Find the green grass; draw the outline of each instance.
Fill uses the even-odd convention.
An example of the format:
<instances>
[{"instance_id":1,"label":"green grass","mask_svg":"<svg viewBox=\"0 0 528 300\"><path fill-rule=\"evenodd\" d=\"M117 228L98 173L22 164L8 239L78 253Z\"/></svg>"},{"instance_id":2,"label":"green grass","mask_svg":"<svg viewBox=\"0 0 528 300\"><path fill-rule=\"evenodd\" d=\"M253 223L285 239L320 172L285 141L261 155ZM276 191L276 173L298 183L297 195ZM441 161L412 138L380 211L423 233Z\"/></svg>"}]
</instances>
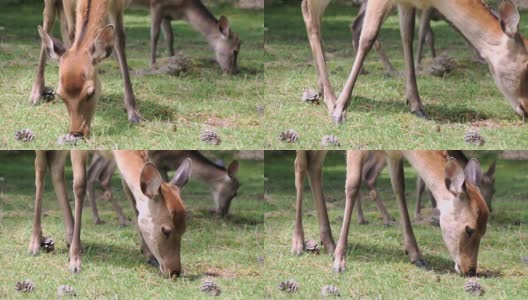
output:
<instances>
[{"instance_id":1,"label":"green grass","mask_svg":"<svg viewBox=\"0 0 528 300\"><path fill-rule=\"evenodd\" d=\"M166 149L207 149L260 149L265 135L261 132L262 117L257 111L257 107L263 103L263 11L243 10L223 5L210 7L216 16L227 15L233 30L238 33L242 41L239 63L240 73L233 76L223 76L214 59L214 54L204 39L183 21L174 21L172 25L175 33L175 50L180 50L192 61L190 69L184 74L178 77L163 75L132 76L132 82L140 113L148 120L139 126L132 126L128 123L123 102L124 93L117 60L111 58L101 63L102 94L93 124L90 143L81 143L77 148ZM34 149L50 149L63 148L57 144L57 137L68 132L69 121L65 106L58 100L34 107L28 104L40 48L40 39L37 32L37 25L42 24L43 2L31 1L29 4L3 5L0 14L0 90L2 97L0 104L0 144L1 148ZM125 14L125 24L127 35L127 55L129 66L135 70L148 69L150 60L150 19L147 9L128 9ZM201 130L214 128L222 139L222 144L215 147L200 141ZM14 140L15 131L26 128L32 129L37 137L33 142L25 144ZM46 69L46 84L56 88L58 79L58 65L51 62ZM165 43L161 37L159 44L158 57L167 57ZM54 36L60 37L57 23Z\"/></svg>"},{"instance_id":2,"label":"green grass","mask_svg":"<svg viewBox=\"0 0 528 300\"><path fill-rule=\"evenodd\" d=\"M414 225L414 232L422 253L433 271L424 271L411 264L403 252L403 235L398 226L384 228L373 201L367 200L363 201L366 218L370 221L369 225L358 225L355 210L352 219L347 256L347 271L341 275L331 271L332 257L325 254L304 254L299 257L290 254L291 240L295 216L295 194L293 169L294 153L274 153L270 150L266 153L265 174L267 181L266 196L270 211L265 215L265 240L267 276L264 285L269 298L278 299L287 298L310 299L319 297L323 285L332 284L338 287L343 298L362 299L447 299L474 298L464 292L464 285L467 279L455 274L454 265L443 242L439 228L428 225ZM479 255L479 271L488 275L478 280L486 289L485 299L526 299L528 295L528 266L521 261L521 257L528 256L528 208L526 186L528 178L525 171L528 166L527 162L499 160L497 167L496 192L487 232L481 243ZM325 165L323 179L329 211L329 217L334 237L337 239L342 221L344 204L345 152L333 152L328 155ZM319 240L317 218L307 184L306 183L304 217L305 238ZM399 220L398 209L391 188L387 170L385 170L377 182L380 195L392 216ZM414 206L416 173L408 166L405 171L409 208ZM276 289L279 282L293 277L300 285L299 292L292 296ZM481 154L483 166L487 168L493 155ZM430 208L423 211L428 214Z\"/></svg>"},{"instance_id":3,"label":"green grass","mask_svg":"<svg viewBox=\"0 0 528 300\"><path fill-rule=\"evenodd\" d=\"M316 74L299 3L288 5L266 5L265 14L265 68L266 86L265 98L268 105L265 116L267 133L266 149L313 149L320 148L321 137L332 134L339 138L343 149L472 149L478 147L464 142L464 132L473 125L478 126L487 143L481 149L522 149L528 146L526 125L514 114L509 104L496 87L488 71L488 66L472 62L472 53L462 37L444 22L432 22L436 38L437 53L445 52L456 60L458 66L448 77L418 76L418 85L422 101L426 111L432 120L422 120L415 117L405 103L405 86L403 78L389 78L384 76L385 71L374 50L364 63L370 74L360 76L354 89L345 125L335 126L324 105L308 105L301 101L302 92L308 88L316 88ZM330 3L322 23L322 37L325 48L331 82L338 95L351 69L354 57L349 26L358 11L354 7ZM379 39L389 58L397 70L403 71L403 55L397 14L392 14L382 27ZM279 141L278 137L281 131L294 128L301 135L298 143L290 144ZM528 33L528 13L521 13L521 32ZM426 48L427 58L431 55Z\"/></svg>"},{"instance_id":4,"label":"green grass","mask_svg":"<svg viewBox=\"0 0 528 300\"><path fill-rule=\"evenodd\" d=\"M74 286L78 296L84 299L108 299L113 298L126 299L149 298L172 299L193 299L205 297L199 289L206 272L220 274L213 279L220 285L223 299L262 298L264 289L261 280L263 271L257 259L263 252L263 162L242 160L238 177L241 185L238 195L233 201L230 214L226 219L215 218L208 211L213 205L208 189L204 184L191 181L181 194L186 206L192 213L182 244L183 278L172 280L160 278L158 269L147 264L140 253L138 235L134 225L122 228L118 226L118 221L108 202L99 201L99 207L106 224L94 226L88 203L85 204L82 232L83 258L83 270L78 276L68 272L68 251L63 239L64 233L61 216L49 178L46 183L43 205L43 233L55 239L56 251L34 257L26 254L31 232L34 196L33 153L27 152L20 155L0 153L0 177L5 178L0 187L0 267L0 299L24 298L51 299L56 298L57 286L67 284ZM132 217L132 210L121 188L119 177L116 173L112 186L115 196L123 206L127 215ZM14 290L15 282L30 278L36 285L35 292L25 295ZM233 153L221 152L213 155L230 161ZM68 166L67 173L68 186L71 186L71 170Z\"/></svg>"}]
</instances>

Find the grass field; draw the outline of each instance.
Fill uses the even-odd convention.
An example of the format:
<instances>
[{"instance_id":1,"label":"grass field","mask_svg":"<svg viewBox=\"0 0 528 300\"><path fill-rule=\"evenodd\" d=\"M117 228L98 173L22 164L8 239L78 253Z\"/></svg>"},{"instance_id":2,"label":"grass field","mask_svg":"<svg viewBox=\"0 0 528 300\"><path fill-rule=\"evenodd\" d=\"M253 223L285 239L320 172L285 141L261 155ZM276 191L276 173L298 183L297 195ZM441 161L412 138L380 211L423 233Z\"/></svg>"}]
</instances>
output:
<instances>
[{"instance_id":1,"label":"grass field","mask_svg":"<svg viewBox=\"0 0 528 300\"><path fill-rule=\"evenodd\" d=\"M94 225L87 202L84 212L82 232L83 258L83 271L78 275L72 275L68 270L68 250L63 239L64 233L61 214L55 199L50 180L47 180L43 208L43 233L55 239L55 251L34 257L27 254L32 225L34 190L33 152L29 152L19 155L0 153L0 177L5 178L0 183L0 264L0 299L24 298L43 299L57 298L57 286L66 284L74 286L78 297L85 299L132 299L143 298L176 299L193 299L206 297L199 288L207 273L218 276L213 278L222 290L221 299L262 298L264 289L262 285L263 268L258 262L264 251L263 236L263 162L242 160L238 177L241 185L238 195L233 201L230 214L226 219L215 218L207 211L214 206L206 185L191 181L182 194L186 206L192 212L182 244L183 277L176 280L163 279L158 274L159 270L146 263L140 253L138 236L135 226L120 227L109 203L100 200L99 205L105 225ZM132 210L121 188L119 176L115 175L112 186L115 196L126 209L126 214L131 217ZM28 295L15 291L15 282L30 278L36 285L36 290ZM222 152L214 155L230 161L233 153ZM71 170L67 169L67 179L71 184Z\"/></svg>"},{"instance_id":2,"label":"grass field","mask_svg":"<svg viewBox=\"0 0 528 300\"><path fill-rule=\"evenodd\" d=\"M369 200L363 201L366 218L370 221L369 225L357 225L355 210L352 221L347 256L347 271L341 275L331 271L332 257L325 254L305 254L299 257L290 254L291 240L295 216L295 195L293 165L295 153L280 154L269 151L266 155L265 172L267 197L270 212L265 215L265 245L267 277L263 278L267 297L275 299L287 298L308 299L318 298L324 285L332 284L338 287L343 298L360 299L449 299L474 298L464 292L464 285L467 279L455 274L454 265L443 242L439 228L428 225L414 225L414 231L421 251L433 271L420 270L409 262L403 251L403 238L401 230L396 226L385 228L373 202ZM493 205L494 209L489 220L487 233L482 240L479 255L479 273L485 275L479 279L486 292L483 298L494 299L526 299L528 295L528 266L521 261L522 257L528 256L528 215L526 162L512 161L499 161L497 166L496 192ZM323 180L333 235L337 239L342 221L344 204L345 157L343 152L333 152L328 155L324 170ZM319 241L317 218L306 183L304 218L305 238ZM384 200L392 216L399 220L398 210L386 169L378 181L379 197ZM409 207L414 207L416 174L409 166L406 170L406 183ZM279 291L277 287L280 282L292 278L301 284L299 291L292 295ZM489 165L491 156L483 155L482 162L485 169Z\"/></svg>"},{"instance_id":3,"label":"grass field","mask_svg":"<svg viewBox=\"0 0 528 300\"><path fill-rule=\"evenodd\" d=\"M319 149L323 135L337 135L343 149L473 149L478 147L464 142L464 131L476 126L487 142L481 149L522 149L528 146L527 126L514 114L509 104L495 86L486 66L473 62L471 51L461 36L444 22L433 22L432 27L436 37L437 53L445 52L456 60L457 67L449 76L442 78L422 75L418 77L418 85L423 105L431 120L422 120L415 117L405 103L405 86L403 78L384 76L385 71L375 51L370 54L365 65L370 74L360 76L354 89L345 125L335 126L324 105L310 105L301 101L302 92L308 88L317 89L315 69L303 21L299 3L290 2L291 4L265 5L265 69L266 79L265 98L268 105L265 116L266 130L266 149ZM358 11L355 7L336 4L332 2L327 9L322 25L322 36L332 84L338 95L350 71L354 57L349 26ZM384 24L379 38L387 55L397 70L403 71L403 53L397 14L392 14ZM279 133L289 129L295 129L301 137L297 143L289 144L279 141ZM520 31L528 34L528 13L522 13ZM426 48L427 59L431 56Z\"/></svg>"},{"instance_id":4,"label":"grass field","mask_svg":"<svg viewBox=\"0 0 528 300\"><path fill-rule=\"evenodd\" d=\"M210 7L216 16L224 15L229 18L232 30L239 34L242 43L239 59L239 73L233 76L223 76L206 41L184 21L173 21L176 51L180 50L192 61L189 70L181 76L158 75L132 76L132 82L140 113L148 120L139 126L130 126L123 110L123 85L116 59L108 59L101 64L103 89L93 125L90 143L81 143L77 148L164 149L203 149L207 148L224 149L260 149L264 135L261 129L263 119L257 108L263 105L263 11L237 9L224 5ZM57 143L58 136L66 134L69 124L66 108L60 99L35 107L28 104L35 73L40 47L37 25L42 24L43 1L24 1L25 4L2 4L0 15L0 91L2 97L0 104L0 148L51 149L61 148ZM129 66L136 71L149 68L150 58L150 16L146 9L128 9L125 14L125 24L127 35L127 53ZM200 141L201 130L213 128L223 140L219 146L212 146ZM27 128L33 129L36 137L33 142L25 144L14 140L15 131ZM49 63L45 73L46 84L56 88L58 79L58 67L56 63ZM165 43L161 37L159 44L158 57L167 57ZM59 30L56 23L55 36L60 37Z\"/></svg>"}]
</instances>

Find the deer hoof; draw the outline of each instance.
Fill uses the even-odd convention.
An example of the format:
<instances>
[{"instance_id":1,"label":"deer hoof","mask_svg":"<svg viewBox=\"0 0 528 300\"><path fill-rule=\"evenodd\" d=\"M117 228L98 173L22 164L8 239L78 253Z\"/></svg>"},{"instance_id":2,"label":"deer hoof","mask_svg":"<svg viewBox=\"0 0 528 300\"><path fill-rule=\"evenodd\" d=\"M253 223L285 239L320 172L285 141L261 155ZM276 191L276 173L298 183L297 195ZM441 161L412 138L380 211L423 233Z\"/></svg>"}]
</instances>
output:
<instances>
[{"instance_id":1,"label":"deer hoof","mask_svg":"<svg viewBox=\"0 0 528 300\"><path fill-rule=\"evenodd\" d=\"M360 225L367 225L370 223L366 220L361 220L357 223Z\"/></svg>"},{"instance_id":2,"label":"deer hoof","mask_svg":"<svg viewBox=\"0 0 528 300\"><path fill-rule=\"evenodd\" d=\"M70 264L69 269L71 273L75 274L79 274L81 271L81 262L80 257L74 257L70 259Z\"/></svg>"},{"instance_id":3,"label":"deer hoof","mask_svg":"<svg viewBox=\"0 0 528 300\"><path fill-rule=\"evenodd\" d=\"M337 115L333 115L333 120L336 125L340 125L340 124L344 123L345 119L344 118L341 114Z\"/></svg>"},{"instance_id":4,"label":"deer hoof","mask_svg":"<svg viewBox=\"0 0 528 300\"><path fill-rule=\"evenodd\" d=\"M389 228L393 226L392 225L391 223L384 223L383 227L385 228Z\"/></svg>"},{"instance_id":5,"label":"deer hoof","mask_svg":"<svg viewBox=\"0 0 528 300\"><path fill-rule=\"evenodd\" d=\"M412 262L412 263L418 267L418 268L425 269L428 267L427 263L422 259L418 259Z\"/></svg>"},{"instance_id":6,"label":"deer hoof","mask_svg":"<svg viewBox=\"0 0 528 300\"><path fill-rule=\"evenodd\" d=\"M428 119L428 117L426 113L421 109L411 112L419 118L424 119Z\"/></svg>"},{"instance_id":7,"label":"deer hoof","mask_svg":"<svg viewBox=\"0 0 528 300\"><path fill-rule=\"evenodd\" d=\"M94 222L95 224L96 225L100 225L105 224L105 221L104 221L99 218L97 218L97 220L96 218Z\"/></svg>"}]
</instances>

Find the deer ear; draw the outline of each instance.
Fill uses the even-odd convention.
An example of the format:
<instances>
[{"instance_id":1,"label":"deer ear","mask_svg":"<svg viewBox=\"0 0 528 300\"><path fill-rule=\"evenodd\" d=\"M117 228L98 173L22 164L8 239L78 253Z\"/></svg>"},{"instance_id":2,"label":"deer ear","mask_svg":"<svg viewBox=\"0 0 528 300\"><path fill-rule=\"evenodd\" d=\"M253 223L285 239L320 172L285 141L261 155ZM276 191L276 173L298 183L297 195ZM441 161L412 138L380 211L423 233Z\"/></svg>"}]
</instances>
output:
<instances>
[{"instance_id":1,"label":"deer ear","mask_svg":"<svg viewBox=\"0 0 528 300\"><path fill-rule=\"evenodd\" d=\"M508 0L504 0L500 5L499 10L499 18L501 27L504 33L510 37L514 37L518 33L519 29L520 16L518 11L515 5L512 1Z\"/></svg>"},{"instance_id":2,"label":"deer ear","mask_svg":"<svg viewBox=\"0 0 528 300\"><path fill-rule=\"evenodd\" d=\"M97 64L106 58L110 56L114 47L115 38L114 29L113 25L110 24L103 28L96 38L90 50L91 51L92 61L93 64Z\"/></svg>"},{"instance_id":3,"label":"deer ear","mask_svg":"<svg viewBox=\"0 0 528 300\"><path fill-rule=\"evenodd\" d=\"M159 192L160 187L163 180L159 172L155 166L151 163L146 163L143 168L141 172L140 179L140 183L141 189L144 195L146 195L149 199L153 199Z\"/></svg>"},{"instance_id":4,"label":"deer ear","mask_svg":"<svg viewBox=\"0 0 528 300\"><path fill-rule=\"evenodd\" d=\"M218 23L219 31L226 37L228 37L230 33L230 24L228 20L225 16L221 16L219 19Z\"/></svg>"},{"instance_id":5,"label":"deer ear","mask_svg":"<svg viewBox=\"0 0 528 300\"><path fill-rule=\"evenodd\" d=\"M496 165L496 160L494 160L491 165L490 165L488 170L486 171L485 176L490 177L488 178L494 179L495 175Z\"/></svg>"},{"instance_id":6,"label":"deer ear","mask_svg":"<svg viewBox=\"0 0 528 300\"><path fill-rule=\"evenodd\" d=\"M465 176L464 171L458 163L455 158L450 158L446 164L445 173L445 184L447 189L452 193L456 195L462 193L463 189L463 185L465 180Z\"/></svg>"},{"instance_id":7,"label":"deer ear","mask_svg":"<svg viewBox=\"0 0 528 300\"><path fill-rule=\"evenodd\" d=\"M191 174L192 165L192 161L189 157L183 161L183 162L178 168L176 171L174 176L170 183L180 188L181 190L186 184Z\"/></svg>"},{"instance_id":8,"label":"deer ear","mask_svg":"<svg viewBox=\"0 0 528 300\"><path fill-rule=\"evenodd\" d=\"M475 159L471 159L467 164L464 171L465 175L465 181L469 183L476 186L480 186L482 179L483 176L481 168L479 162Z\"/></svg>"},{"instance_id":9,"label":"deer ear","mask_svg":"<svg viewBox=\"0 0 528 300\"><path fill-rule=\"evenodd\" d=\"M38 31L41 38L42 42L46 49L49 56L55 60L59 60L62 55L66 52L66 50L62 43L58 40L52 37L45 32L41 26L38 26Z\"/></svg>"},{"instance_id":10,"label":"deer ear","mask_svg":"<svg viewBox=\"0 0 528 300\"><path fill-rule=\"evenodd\" d=\"M239 164L237 160L233 160L228 167L227 171L230 178L231 176L231 178L235 177L237 172L238 172L239 168Z\"/></svg>"}]
</instances>

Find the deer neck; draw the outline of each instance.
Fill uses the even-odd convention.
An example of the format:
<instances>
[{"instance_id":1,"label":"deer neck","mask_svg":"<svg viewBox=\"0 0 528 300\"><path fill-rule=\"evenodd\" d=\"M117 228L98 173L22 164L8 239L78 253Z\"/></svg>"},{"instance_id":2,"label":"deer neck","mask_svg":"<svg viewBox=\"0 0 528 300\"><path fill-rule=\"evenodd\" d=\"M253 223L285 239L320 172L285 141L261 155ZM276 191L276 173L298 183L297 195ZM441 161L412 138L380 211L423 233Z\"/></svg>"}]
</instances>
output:
<instances>
[{"instance_id":1,"label":"deer neck","mask_svg":"<svg viewBox=\"0 0 528 300\"><path fill-rule=\"evenodd\" d=\"M204 157L197 153L191 152L189 156L193 162L191 175L203 181L209 185L209 186L213 186L219 182L225 180L227 176L227 172L223 168L216 166L213 162L209 161Z\"/></svg>"},{"instance_id":2,"label":"deer neck","mask_svg":"<svg viewBox=\"0 0 528 300\"><path fill-rule=\"evenodd\" d=\"M208 42L209 44L213 44L216 39L219 38L218 21L206 7L199 1L190 1L188 5L185 7L183 16L186 21L197 31L201 33Z\"/></svg>"},{"instance_id":3,"label":"deer neck","mask_svg":"<svg viewBox=\"0 0 528 300\"><path fill-rule=\"evenodd\" d=\"M107 25L108 21L109 0L81 0L77 2L76 13L76 26L75 39L72 48L82 49L81 48L91 47L91 43L99 33L102 28Z\"/></svg>"},{"instance_id":4,"label":"deer neck","mask_svg":"<svg viewBox=\"0 0 528 300\"><path fill-rule=\"evenodd\" d=\"M113 152L116 163L123 179L134 196L136 209L140 215L149 215L148 201L149 201L148 197L143 194L140 183L141 172L145 164L148 160L144 151L115 150Z\"/></svg>"}]
</instances>

